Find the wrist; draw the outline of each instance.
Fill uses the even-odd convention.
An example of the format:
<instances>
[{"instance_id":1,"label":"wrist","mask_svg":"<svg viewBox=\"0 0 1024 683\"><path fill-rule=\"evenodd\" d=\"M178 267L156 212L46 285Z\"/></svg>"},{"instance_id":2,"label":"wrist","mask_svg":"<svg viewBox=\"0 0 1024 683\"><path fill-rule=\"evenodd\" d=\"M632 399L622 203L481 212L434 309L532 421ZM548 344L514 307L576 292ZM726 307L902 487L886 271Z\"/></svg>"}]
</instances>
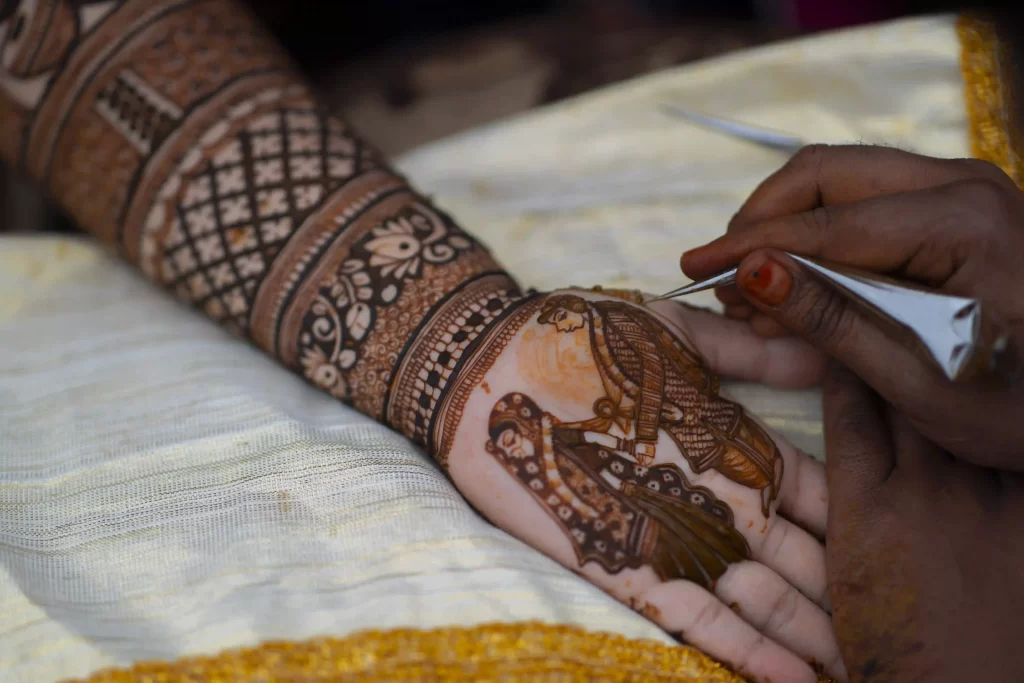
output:
<instances>
[{"instance_id":1,"label":"wrist","mask_svg":"<svg viewBox=\"0 0 1024 683\"><path fill-rule=\"evenodd\" d=\"M383 405L385 421L419 445L426 447L443 466L467 399L507 344L507 340L525 324L535 310L539 295L523 295L512 278L502 271L489 271L465 280L436 302L413 332L394 365L393 377Z\"/></svg>"}]
</instances>

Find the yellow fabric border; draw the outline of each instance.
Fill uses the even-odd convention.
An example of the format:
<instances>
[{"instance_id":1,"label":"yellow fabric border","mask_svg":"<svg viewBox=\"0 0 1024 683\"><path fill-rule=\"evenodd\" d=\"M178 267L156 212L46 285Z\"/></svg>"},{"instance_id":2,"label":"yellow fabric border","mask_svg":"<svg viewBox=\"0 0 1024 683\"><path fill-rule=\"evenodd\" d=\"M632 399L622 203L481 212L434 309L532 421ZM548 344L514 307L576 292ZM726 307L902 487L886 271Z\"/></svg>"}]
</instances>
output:
<instances>
[{"instance_id":1,"label":"yellow fabric border","mask_svg":"<svg viewBox=\"0 0 1024 683\"><path fill-rule=\"evenodd\" d=\"M958 17L957 30L961 47L961 69L965 86L965 100L967 111L971 152L973 156L996 164L1024 190L1024 170L1018 150L1020 141L1011 124L1011 116L1009 82L1003 78L1009 56L1004 46L1000 43L994 26L982 17L967 14Z\"/></svg>"},{"instance_id":2,"label":"yellow fabric border","mask_svg":"<svg viewBox=\"0 0 1024 683\"><path fill-rule=\"evenodd\" d=\"M140 662L129 669L105 670L86 679L88 683L226 683L230 681L290 682L343 681L429 681L462 683L500 681L504 683L560 681L711 683L744 683L740 678L695 649L604 633L591 633L576 627L527 622L516 624L491 624L471 628L409 629L361 632L344 638L321 638L300 642L268 642L252 648L227 651L214 656L187 658L171 662Z\"/></svg>"}]
</instances>

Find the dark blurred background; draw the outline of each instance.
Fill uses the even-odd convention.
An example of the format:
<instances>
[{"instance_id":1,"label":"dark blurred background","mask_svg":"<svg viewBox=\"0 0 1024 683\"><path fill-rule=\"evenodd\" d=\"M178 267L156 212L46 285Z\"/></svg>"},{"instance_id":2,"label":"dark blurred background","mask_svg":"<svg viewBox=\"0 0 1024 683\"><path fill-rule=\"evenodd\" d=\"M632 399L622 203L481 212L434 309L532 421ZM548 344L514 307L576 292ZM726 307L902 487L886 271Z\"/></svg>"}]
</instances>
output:
<instances>
[{"instance_id":1,"label":"dark blurred background","mask_svg":"<svg viewBox=\"0 0 1024 683\"><path fill-rule=\"evenodd\" d=\"M276 34L333 107L383 153L393 155L458 132L613 83L688 62L799 35L918 14L955 11L968 8L969 3L934 0L364 0L246 0ZM19 178L0 167L0 230L69 230L71 226Z\"/></svg>"},{"instance_id":2,"label":"dark blurred background","mask_svg":"<svg viewBox=\"0 0 1024 683\"><path fill-rule=\"evenodd\" d=\"M325 3L314 0L249 0L336 107L385 153L394 154L463 129L659 69L792 36L905 16L961 9L964 3L921 0L380 0Z\"/></svg>"}]
</instances>

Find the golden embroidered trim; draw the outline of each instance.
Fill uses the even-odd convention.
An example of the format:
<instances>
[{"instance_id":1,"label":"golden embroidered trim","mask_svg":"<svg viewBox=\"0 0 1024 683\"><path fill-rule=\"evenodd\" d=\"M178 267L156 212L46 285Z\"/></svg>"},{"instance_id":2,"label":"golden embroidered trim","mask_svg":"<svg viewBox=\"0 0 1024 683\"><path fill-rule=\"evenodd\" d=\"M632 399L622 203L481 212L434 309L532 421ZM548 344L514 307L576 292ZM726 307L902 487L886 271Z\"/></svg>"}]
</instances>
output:
<instances>
[{"instance_id":1,"label":"golden embroidered trim","mask_svg":"<svg viewBox=\"0 0 1024 683\"><path fill-rule=\"evenodd\" d=\"M473 628L444 628L432 630L399 629L388 631L366 631L342 639L322 638L301 642L268 642L254 648L228 651L211 657L189 658L167 663L140 663L129 669L101 671L88 679L88 683L141 683L257 681L394 681L506 681L670 681L684 683L743 683L741 679L693 648L666 645L652 641L634 640L619 635L591 633L575 627L534 623L484 625Z\"/></svg>"},{"instance_id":2,"label":"golden embroidered trim","mask_svg":"<svg viewBox=\"0 0 1024 683\"><path fill-rule=\"evenodd\" d=\"M345 638L322 638L301 642L268 642L253 648L226 651L215 656L186 658L171 662L144 662L127 669L111 669L94 674L83 683L223 683L254 680L261 683L335 681L357 682L382 681L478 682L499 681L505 683L559 681L709 683L745 683L742 679L693 648L632 639L608 633L591 633L577 627L528 622L515 624L491 624L471 628L405 629L360 632Z\"/></svg>"},{"instance_id":3,"label":"golden embroidered trim","mask_svg":"<svg viewBox=\"0 0 1024 683\"><path fill-rule=\"evenodd\" d=\"M967 109L971 152L973 156L996 164L1024 189L1024 170L1019 153L1020 145L1011 123L1011 103L1008 78L1004 78L1008 54L999 40L993 25L984 19L971 15L964 15L958 18L957 29L961 47L961 68L965 86L965 100Z\"/></svg>"}]
</instances>

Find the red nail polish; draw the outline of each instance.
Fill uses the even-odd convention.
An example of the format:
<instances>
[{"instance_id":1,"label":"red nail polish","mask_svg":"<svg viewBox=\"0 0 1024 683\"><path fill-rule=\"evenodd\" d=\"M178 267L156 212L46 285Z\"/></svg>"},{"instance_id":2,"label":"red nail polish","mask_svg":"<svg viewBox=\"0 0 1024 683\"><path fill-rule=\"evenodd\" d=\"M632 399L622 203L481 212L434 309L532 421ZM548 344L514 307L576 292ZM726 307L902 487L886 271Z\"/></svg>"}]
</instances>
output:
<instances>
[{"instance_id":1,"label":"red nail polish","mask_svg":"<svg viewBox=\"0 0 1024 683\"><path fill-rule=\"evenodd\" d=\"M784 302L792 290L793 280L789 272L779 263L771 259L767 259L759 267L745 275L741 283L742 287L753 296L765 304L771 306L778 306Z\"/></svg>"}]
</instances>

